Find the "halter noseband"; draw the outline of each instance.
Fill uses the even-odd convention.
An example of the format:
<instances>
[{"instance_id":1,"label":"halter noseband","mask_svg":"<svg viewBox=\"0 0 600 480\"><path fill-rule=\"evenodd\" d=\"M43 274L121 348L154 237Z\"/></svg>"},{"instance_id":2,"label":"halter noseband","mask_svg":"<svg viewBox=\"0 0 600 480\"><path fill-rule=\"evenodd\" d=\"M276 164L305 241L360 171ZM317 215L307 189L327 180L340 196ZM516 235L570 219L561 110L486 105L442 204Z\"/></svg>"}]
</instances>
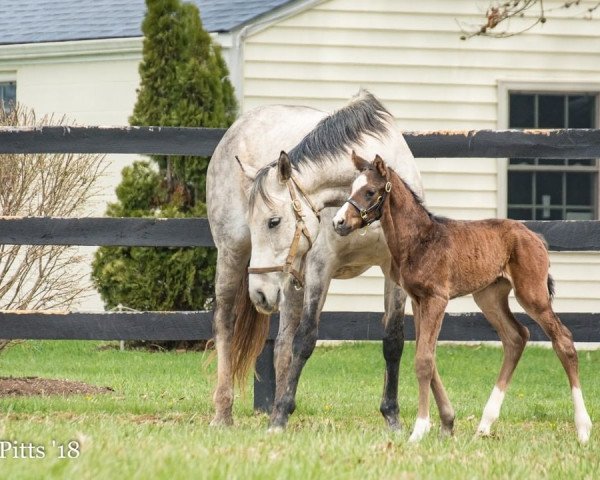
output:
<instances>
[{"instance_id":1,"label":"halter noseband","mask_svg":"<svg viewBox=\"0 0 600 480\"><path fill-rule=\"evenodd\" d=\"M305 216L302 209L302 205L298 197L296 190L298 190L304 198L320 222L320 214L304 190L292 176L286 182L291 199L291 203L296 219L296 226L295 231L288 255L283 265L268 267L248 268L248 274L259 274L275 272L281 272L290 274L293 278L295 283L298 288L304 288L304 283L303 279L306 255L313 245L313 241L304 221ZM297 252L300 241L302 235L306 238L309 244L309 249L302 255L299 270L296 270L293 265L297 256Z\"/></svg>"},{"instance_id":2,"label":"halter noseband","mask_svg":"<svg viewBox=\"0 0 600 480\"><path fill-rule=\"evenodd\" d=\"M381 208L388 194L391 190L392 185L390 181L388 181L385 186L384 192L377 199L372 205L365 209L360 206L351 196L345 201L353 206L357 211L362 219L365 226L369 226L374 222L381 218ZM378 211L378 215L375 215L370 221L368 217L370 213Z\"/></svg>"}]
</instances>

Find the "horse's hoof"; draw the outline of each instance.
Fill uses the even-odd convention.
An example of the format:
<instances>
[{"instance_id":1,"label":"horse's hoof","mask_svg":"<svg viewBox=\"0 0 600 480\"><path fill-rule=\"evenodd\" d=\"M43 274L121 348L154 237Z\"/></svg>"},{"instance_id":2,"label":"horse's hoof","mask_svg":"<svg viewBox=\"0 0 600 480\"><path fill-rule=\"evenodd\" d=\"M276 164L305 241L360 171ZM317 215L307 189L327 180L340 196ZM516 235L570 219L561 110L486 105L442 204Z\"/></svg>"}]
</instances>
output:
<instances>
[{"instance_id":1,"label":"horse's hoof","mask_svg":"<svg viewBox=\"0 0 600 480\"><path fill-rule=\"evenodd\" d=\"M400 422L396 419L388 419L387 424L388 424L388 428L393 432L399 432L402 430L402 426Z\"/></svg>"},{"instance_id":2,"label":"horse's hoof","mask_svg":"<svg viewBox=\"0 0 600 480\"><path fill-rule=\"evenodd\" d=\"M284 427L280 426L271 426L267 429L267 433L270 434L280 434L284 432Z\"/></svg>"},{"instance_id":3,"label":"horse's hoof","mask_svg":"<svg viewBox=\"0 0 600 480\"><path fill-rule=\"evenodd\" d=\"M220 428L232 426L233 424L233 419L230 417L225 417L215 416L210 423L210 427L216 428Z\"/></svg>"},{"instance_id":4,"label":"horse's hoof","mask_svg":"<svg viewBox=\"0 0 600 480\"><path fill-rule=\"evenodd\" d=\"M454 428L452 427L448 427L442 426L440 429L440 435L444 438L454 437Z\"/></svg>"}]
</instances>

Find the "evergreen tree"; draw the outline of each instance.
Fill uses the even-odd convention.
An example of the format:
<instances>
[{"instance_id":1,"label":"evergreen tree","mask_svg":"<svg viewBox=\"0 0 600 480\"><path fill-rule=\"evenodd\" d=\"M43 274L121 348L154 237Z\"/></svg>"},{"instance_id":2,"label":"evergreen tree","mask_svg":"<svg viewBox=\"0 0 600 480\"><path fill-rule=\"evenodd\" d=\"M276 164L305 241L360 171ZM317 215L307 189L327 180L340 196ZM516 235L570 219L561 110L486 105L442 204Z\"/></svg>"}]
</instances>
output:
<instances>
[{"instance_id":1,"label":"evergreen tree","mask_svg":"<svg viewBox=\"0 0 600 480\"><path fill-rule=\"evenodd\" d=\"M203 29L197 6L182 3L178 0L146 0L147 12L141 28L144 34L143 59L140 68L141 83L130 124L142 126L228 127L235 118L236 104L226 65L217 46L212 43L210 35ZM91 275L108 309L120 305L141 310L191 310L208 308L214 294L214 281L216 250L207 248L173 248L101 247L96 254ZM206 215L205 200L205 180L208 158L198 157L152 156L152 162L137 162L123 170L121 183L116 190L118 201L108 206L107 216L148 216L169 217L202 216Z\"/></svg>"}]
</instances>

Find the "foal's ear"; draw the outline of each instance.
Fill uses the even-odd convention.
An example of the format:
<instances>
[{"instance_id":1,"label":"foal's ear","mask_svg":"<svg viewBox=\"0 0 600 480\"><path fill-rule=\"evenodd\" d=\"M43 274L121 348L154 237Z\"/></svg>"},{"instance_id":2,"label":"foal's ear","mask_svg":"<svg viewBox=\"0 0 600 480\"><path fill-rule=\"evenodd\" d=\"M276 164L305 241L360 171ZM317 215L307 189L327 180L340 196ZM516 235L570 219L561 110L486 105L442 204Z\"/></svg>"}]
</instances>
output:
<instances>
[{"instance_id":1,"label":"foal's ear","mask_svg":"<svg viewBox=\"0 0 600 480\"><path fill-rule=\"evenodd\" d=\"M290 179L292 172L292 168L290 159L285 151L281 151L277 166L278 170L278 177L280 182L283 183Z\"/></svg>"},{"instance_id":2,"label":"foal's ear","mask_svg":"<svg viewBox=\"0 0 600 480\"><path fill-rule=\"evenodd\" d=\"M370 163L366 160L356 154L354 150L352 152L352 160L357 170L361 171L361 172L365 170L370 167Z\"/></svg>"},{"instance_id":3,"label":"foal's ear","mask_svg":"<svg viewBox=\"0 0 600 480\"><path fill-rule=\"evenodd\" d=\"M255 178L258 171L258 169L251 166L242 164L242 163L238 156L236 154L235 158L241 170L244 175L248 180L253 181Z\"/></svg>"},{"instance_id":4,"label":"foal's ear","mask_svg":"<svg viewBox=\"0 0 600 480\"><path fill-rule=\"evenodd\" d=\"M387 166L382 158L378 155L377 154L373 162L373 165L377 171L382 177L386 177L387 179L388 174L388 170Z\"/></svg>"}]
</instances>

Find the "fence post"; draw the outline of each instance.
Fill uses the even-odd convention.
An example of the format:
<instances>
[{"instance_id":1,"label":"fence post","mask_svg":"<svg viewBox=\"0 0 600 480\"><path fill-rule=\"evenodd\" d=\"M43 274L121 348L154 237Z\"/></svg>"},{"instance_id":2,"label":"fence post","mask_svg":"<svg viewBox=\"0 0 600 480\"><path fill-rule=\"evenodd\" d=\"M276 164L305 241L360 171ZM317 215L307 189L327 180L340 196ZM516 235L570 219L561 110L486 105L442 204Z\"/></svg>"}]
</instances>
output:
<instances>
[{"instance_id":1,"label":"fence post","mask_svg":"<svg viewBox=\"0 0 600 480\"><path fill-rule=\"evenodd\" d=\"M256 366L256 375L254 377L254 410L263 412L270 413L273 405L275 393L275 384L274 351L274 340L267 340L263 350L257 359Z\"/></svg>"}]
</instances>

